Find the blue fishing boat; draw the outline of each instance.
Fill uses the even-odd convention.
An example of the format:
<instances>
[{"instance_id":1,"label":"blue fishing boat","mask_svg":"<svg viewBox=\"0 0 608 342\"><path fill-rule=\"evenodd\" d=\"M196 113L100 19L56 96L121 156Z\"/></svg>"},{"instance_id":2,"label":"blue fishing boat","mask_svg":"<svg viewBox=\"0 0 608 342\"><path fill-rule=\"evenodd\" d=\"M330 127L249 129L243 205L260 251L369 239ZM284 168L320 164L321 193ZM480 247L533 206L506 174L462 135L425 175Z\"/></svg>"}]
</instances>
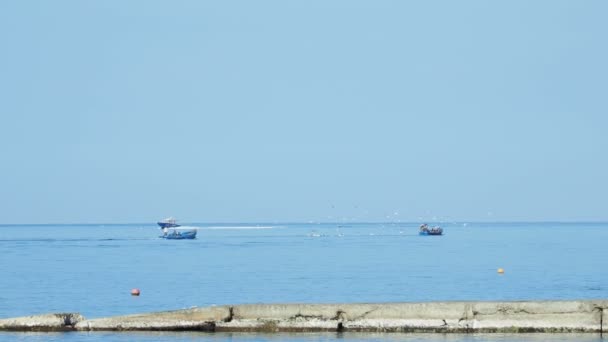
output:
<instances>
[{"instance_id":1,"label":"blue fishing boat","mask_svg":"<svg viewBox=\"0 0 608 342\"><path fill-rule=\"evenodd\" d=\"M167 228L180 227L179 223L178 225L175 218L171 217L170 217L156 223L162 228Z\"/></svg>"},{"instance_id":2,"label":"blue fishing boat","mask_svg":"<svg viewBox=\"0 0 608 342\"><path fill-rule=\"evenodd\" d=\"M163 227L163 234L159 238L170 239L195 239L197 234L197 228L191 227L171 227L173 228Z\"/></svg>"},{"instance_id":3,"label":"blue fishing boat","mask_svg":"<svg viewBox=\"0 0 608 342\"><path fill-rule=\"evenodd\" d=\"M426 224L422 224L424 225L421 225L419 231L419 235L424 236L437 235L441 235L443 234L443 230L442 228L437 226L438 227L428 228L430 227Z\"/></svg>"}]
</instances>

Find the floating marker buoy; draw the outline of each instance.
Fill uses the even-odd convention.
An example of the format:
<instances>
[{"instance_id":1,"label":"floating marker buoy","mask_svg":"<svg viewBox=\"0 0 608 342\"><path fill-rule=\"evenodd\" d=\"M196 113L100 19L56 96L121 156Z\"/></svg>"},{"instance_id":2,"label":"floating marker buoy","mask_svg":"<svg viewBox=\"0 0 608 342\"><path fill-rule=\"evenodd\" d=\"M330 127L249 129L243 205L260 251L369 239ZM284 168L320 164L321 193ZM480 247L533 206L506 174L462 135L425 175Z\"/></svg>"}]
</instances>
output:
<instances>
[{"instance_id":1,"label":"floating marker buoy","mask_svg":"<svg viewBox=\"0 0 608 342\"><path fill-rule=\"evenodd\" d=\"M135 288L131 290L131 295L134 296L139 296L140 294L140 290L136 288Z\"/></svg>"},{"instance_id":2,"label":"floating marker buoy","mask_svg":"<svg viewBox=\"0 0 608 342\"><path fill-rule=\"evenodd\" d=\"M502 274L504 274L504 269L502 268L498 268L497 273Z\"/></svg>"}]
</instances>

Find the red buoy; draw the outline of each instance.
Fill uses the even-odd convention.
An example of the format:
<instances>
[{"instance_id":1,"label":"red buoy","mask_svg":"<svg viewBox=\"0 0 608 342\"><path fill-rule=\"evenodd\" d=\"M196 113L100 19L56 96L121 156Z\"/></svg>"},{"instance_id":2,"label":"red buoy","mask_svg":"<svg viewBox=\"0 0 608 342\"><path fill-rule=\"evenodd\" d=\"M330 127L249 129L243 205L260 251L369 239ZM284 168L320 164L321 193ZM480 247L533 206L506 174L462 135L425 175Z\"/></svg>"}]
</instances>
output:
<instances>
[{"instance_id":1,"label":"red buoy","mask_svg":"<svg viewBox=\"0 0 608 342\"><path fill-rule=\"evenodd\" d=\"M140 290L136 288L133 288L131 291L131 295L134 296L139 296L140 294Z\"/></svg>"}]
</instances>

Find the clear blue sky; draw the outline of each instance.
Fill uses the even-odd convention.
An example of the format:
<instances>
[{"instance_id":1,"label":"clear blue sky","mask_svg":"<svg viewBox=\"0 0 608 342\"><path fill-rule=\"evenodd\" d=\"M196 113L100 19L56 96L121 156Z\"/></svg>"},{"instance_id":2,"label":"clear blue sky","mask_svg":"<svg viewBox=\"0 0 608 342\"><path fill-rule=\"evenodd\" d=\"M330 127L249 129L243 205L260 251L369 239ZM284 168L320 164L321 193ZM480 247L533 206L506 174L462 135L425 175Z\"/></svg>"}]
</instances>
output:
<instances>
[{"instance_id":1,"label":"clear blue sky","mask_svg":"<svg viewBox=\"0 0 608 342\"><path fill-rule=\"evenodd\" d=\"M172 214L185 221L214 222L332 221L529 220L608 220L608 30L607 1L97 1L0 1L0 158L0 223L83 222L151 222Z\"/></svg>"}]
</instances>

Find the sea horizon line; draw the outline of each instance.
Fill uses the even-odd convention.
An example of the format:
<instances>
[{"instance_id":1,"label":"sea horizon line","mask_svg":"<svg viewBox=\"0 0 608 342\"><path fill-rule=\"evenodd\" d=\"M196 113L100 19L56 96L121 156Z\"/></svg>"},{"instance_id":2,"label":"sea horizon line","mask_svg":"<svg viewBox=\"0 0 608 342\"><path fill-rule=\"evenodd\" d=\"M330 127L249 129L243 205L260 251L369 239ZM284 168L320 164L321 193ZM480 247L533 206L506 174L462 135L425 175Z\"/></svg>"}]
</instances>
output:
<instances>
[{"instance_id":1,"label":"sea horizon line","mask_svg":"<svg viewBox=\"0 0 608 342\"><path fill-rule=\"evenodd\" d=\"M335 221L241 221L212 222L198 221L183 221L184 226L187 224L210 225L302 225L308 224L312 225L316 224L337 225L345 226L350 225L373 224L385 224L389 225L412 224L426 223L447 224L545 224L608 224L608 220L497 220L493 221L485 220L447 220L443 221L439 220L406 220L404 221L349 221L345 222ZM147 222L56 222L34 223L0 223L0 227L7 226L55 226L59 225L70 226L112 226L135 225L157 225L155 221Z\"/></svg>"}]
</instances>

